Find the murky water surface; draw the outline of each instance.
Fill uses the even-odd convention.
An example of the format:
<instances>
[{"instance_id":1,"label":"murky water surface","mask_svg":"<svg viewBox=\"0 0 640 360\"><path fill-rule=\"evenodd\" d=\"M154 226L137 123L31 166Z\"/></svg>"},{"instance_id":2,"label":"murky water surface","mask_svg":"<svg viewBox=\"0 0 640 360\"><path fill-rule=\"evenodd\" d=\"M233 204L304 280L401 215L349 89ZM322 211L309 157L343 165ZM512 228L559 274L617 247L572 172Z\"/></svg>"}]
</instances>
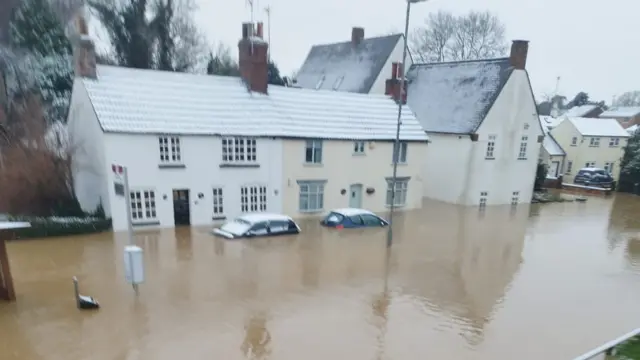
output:
<instances>
[{"instance_id":1,"label":"murky water surface","mask_svg":"<svg viewBox=\"0 0 640 360\"><path fill-rule=\"evenodd\" d=\"M212 237L206 229L183 229L138 233L135 240L145 251L147 277L138 297L124 281L122 251L128 240L125 234L14 242L8 245L18 298L14 304L0 303L0 358L4 360L220 359L229 360L250 358L287 360L466 359L569 359L640 325L640 199L621 195L614 199L591 198L587 203L568 203L506 209L488 209L485 213L427 202L424 210L399 215L394 228L396 241L386 262L385 232L378 229L332 231L320 228L316 220L303 223L301 236L230 242ZM81 312L75 308L71 277L77 275L82 293L96 297L103 306L98 312Z\"/></svg>"}]
</instances>

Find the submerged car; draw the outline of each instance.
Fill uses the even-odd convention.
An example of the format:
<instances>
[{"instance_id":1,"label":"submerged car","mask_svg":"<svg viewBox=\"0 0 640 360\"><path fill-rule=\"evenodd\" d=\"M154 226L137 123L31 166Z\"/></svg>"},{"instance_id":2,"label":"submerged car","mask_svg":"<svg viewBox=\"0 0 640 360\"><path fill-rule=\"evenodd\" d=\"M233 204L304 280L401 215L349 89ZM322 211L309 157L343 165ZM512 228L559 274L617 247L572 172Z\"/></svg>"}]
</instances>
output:
<instances>
[{"instance_id":1,"label":"submerged car","mask_svg":"<svg viewBox=\"0 0 640 360\"><path fill-rule=\"evenodd\" d=\"M322 226L337 228L351 228L374 227L384 227L388 225L388 222L372 212L367 210L355 208L345 208L343 209L338 209L330 211L329 213L321 222Z\"/></svg>"},{"instance_id":2,"label":"submerged car","mask_svg":"<svg viewBox=\"0 0 640 360\"><path fill-rule=\"evenodd\" d=\"M256 213L254 214L245 214L225 223L221 227L213 229L213 234L230 239L257 237L258 236L272 236L294 234L300 233L300 227L289 216L278 214Z\"/></svg>"},{"instance_id":3,"label":"submerged car","mask_svg":"<svg viewBox=\"0 0 640 360\"><path fill-rule=\"evenodd\" d=\"M598 168L581 168L574 178L574 184L599 187L608 188L612 187L614 180L610 173L604 169Z\"/></svg>"}]
</instances>

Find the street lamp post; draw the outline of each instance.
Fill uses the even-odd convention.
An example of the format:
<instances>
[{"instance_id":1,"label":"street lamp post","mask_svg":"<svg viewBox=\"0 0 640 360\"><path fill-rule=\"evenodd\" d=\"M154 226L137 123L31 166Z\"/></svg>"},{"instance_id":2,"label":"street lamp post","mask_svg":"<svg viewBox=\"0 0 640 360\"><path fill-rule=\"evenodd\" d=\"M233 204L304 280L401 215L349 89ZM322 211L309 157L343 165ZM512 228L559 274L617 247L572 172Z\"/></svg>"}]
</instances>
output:
<instances>
[{"instance_id":1,"label":"street lamp post","mask_svg":"<svg viewBox=\"0 0 640 360\"><path fill-rule=\"evenodd\" d=\"M397 167L399 158L400 146L400 136L401 118L403 102L402 99L402 93L404 90L404 86L406 70L406 63L408 44L408 36L410 16L411 5L415 3L424 2L428 0L407 0L404 36L404 43L402 63L402 73L400 77L400 99L398 99L398 112L396 130L396 135L393 150L393 171L391 189L392 189L389 219L389 224L387 236L387 247L391 247L393 240L393 233L392 229L393 225L393 215L395 206L395 202L397 175Z\"/></svg>"}]
</instances>

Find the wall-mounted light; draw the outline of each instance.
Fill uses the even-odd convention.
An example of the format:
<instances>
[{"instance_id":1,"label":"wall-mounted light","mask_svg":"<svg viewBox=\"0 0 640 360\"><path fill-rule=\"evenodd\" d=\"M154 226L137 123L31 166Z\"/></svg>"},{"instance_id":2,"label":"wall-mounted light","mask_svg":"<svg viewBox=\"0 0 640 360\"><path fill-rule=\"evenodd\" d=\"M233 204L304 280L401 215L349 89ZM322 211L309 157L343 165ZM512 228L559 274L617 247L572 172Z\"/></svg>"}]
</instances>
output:
<instances>
[{"instance_id":1,"label":"wall-mounted light","mask_svg":"<svg viewBox=\"0 0 640 360\"><path fill-rule=\"evenodd\" d=\"M346 193L346 189L341 189L340 193L341 195L345 195Z\"/></svg>"},{"instance_id":2,"label":"wall-mounted light","mask_svg":"<svg viewBox=\"0 0 640 360\"><path fill-rule=\"evenodd\" d=\"M165 193L163 196L163 200L167 200L167 196Z\"/></svg>"},{"instance_id":3,"label":"wall-mounted light","mask_svg":"<svg viewBox=\"0 0 640 360\"><path fill-rule=\"evenodd\" d=\"M198 197L199 199L203 199L204 197L204 195L201 191L199 194L198 192Z\"/></svg>"},{"instance_id":4,"label":"wall-mounted light","mask_svg":"<svg viewBox=\"0 0 640 360\"><path fill-rule=\"evenodd\" d=\"M369 194L369 195L374 193L375 191L376 190L372 187L368 187L366 190L366 193Z\"/></svg>"},{"instance_id":5,"label":"wall-mounted light","mask_svg":"<svg viewBox=\"0 0 640 360\"><path fill-rule=\"evenodd\" d=\"M280 193L279 192L276 188L274 191L274 195L276 196Z\"/></svg>"}]
</instances>

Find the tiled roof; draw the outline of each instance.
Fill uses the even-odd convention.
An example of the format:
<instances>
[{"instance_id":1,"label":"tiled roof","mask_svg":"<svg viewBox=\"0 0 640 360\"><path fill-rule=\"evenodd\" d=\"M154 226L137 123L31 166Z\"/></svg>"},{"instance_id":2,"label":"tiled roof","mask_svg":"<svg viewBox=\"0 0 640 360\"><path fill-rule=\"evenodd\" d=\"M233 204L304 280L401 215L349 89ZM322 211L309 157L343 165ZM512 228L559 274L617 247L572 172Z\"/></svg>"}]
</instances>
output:
<instances>
[{"instance_id":1,"label":"tiled roof","mask_svg":"<svg viewBox=\"0 0 640 360\"><path fill-rule=\"evenodd\" d=\"M98 80L82 79L103 130L107 132L228 135L366 140L390 140L395 138L397 104L385 95L370 95L269 86L269 95L248 91L241 78L179 73L108 66L98 66ZM427 137L409 107L404 107L400 139L424 141Z\"/></svg>"},{"instance_id":2,"label":"tiled roof","mask_svg":"<svg viewBox=\"0 0 640 360\"><path fill-rule=\"evenodd\" d=\"M592 118L572 117L574 118L567 118L583 136L595 136L618 137L629 137L629 135L621 125L614 119Z\"/></svg>"},{"instance_id":3,"label":"tiled roof","mask_svg":"<svg viewBox=\"0 0 640 360\"><path fill-rule=\"evenodd\" d=\"M640 107L615 107L601 113L600 116L603 117L632 117L637 115L640 114Z\"/></svg>"},{"instance_id":4,"label":"tiled roof","mask_svg":"<svg viewBox=\"0 0 640 360\"><path fill-rule=\"evenodd\" d=\"M487 60L426 64L418 64L411 67L407 75L409 81L408 92L408 103L427 132L466 134L475 132L493 104L510 75L512 70L509 63L509 59L494 59Z\"/></svg>"},{"instance_id":5,"label":"tiled roof","mask_svg":"<svg viewBox=\"0 0 640 360\"><path fill-rule=\"evenodd\" d=\"M352 46L351 41L324 45L316 45L312 47L304 63L297 73L297 85L303 88L333 90L347 92L368 93L381 72L389 57L403 36L399 34L386 36L363 39L357 47Z\"/></svg>"},{"instance_id":6,"label":"tiled roof","mask_svg":"<svg viewBox=\"0 0 640 360\"><path fill-rule=\"evenodd\" d=\"M567 110L563 113L562 112L562 116L573 117L582 117L597 109L599 105L584 105L580 106L575 106Z\"/></svg>"}]
</instances>

